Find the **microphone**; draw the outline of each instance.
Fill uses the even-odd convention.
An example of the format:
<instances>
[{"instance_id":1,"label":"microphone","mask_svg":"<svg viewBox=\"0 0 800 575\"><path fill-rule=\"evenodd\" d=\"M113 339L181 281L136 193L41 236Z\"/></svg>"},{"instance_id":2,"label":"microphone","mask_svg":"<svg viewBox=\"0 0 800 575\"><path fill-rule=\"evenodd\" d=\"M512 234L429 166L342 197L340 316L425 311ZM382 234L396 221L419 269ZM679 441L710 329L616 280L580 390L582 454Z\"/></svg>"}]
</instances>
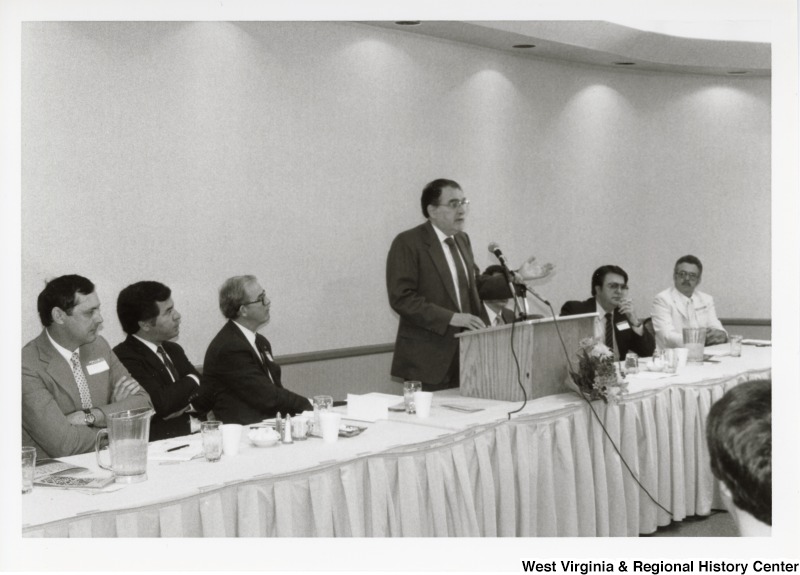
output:
<instances>
[{"instance_id":1,"label":"microphone","mask_svg":"<svg viewBox=\"0 0 800 575\"><path fill-rule=\"evenodd\" d=\"M495 242L491 242L488 247L488 251L494 255L500 261L501 265L505 268L506 272L510 271L507 261L501 250L499 245Z\"/></svg>"}]
</instances>

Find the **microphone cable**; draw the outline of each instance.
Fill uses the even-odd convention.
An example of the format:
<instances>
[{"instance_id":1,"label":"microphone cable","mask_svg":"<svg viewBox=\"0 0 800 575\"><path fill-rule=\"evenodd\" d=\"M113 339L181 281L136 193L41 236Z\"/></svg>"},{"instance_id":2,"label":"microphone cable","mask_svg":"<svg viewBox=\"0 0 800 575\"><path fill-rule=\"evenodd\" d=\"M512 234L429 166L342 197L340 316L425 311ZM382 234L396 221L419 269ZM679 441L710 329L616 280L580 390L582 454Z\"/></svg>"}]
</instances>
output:
<instances>
[{"instance_id":1,"label":"microphone cable","mask_svg":"<svg viewBox=\"0 0 800 575\"><path fill-rule=\"evenodd\" d=\"M595 419L602 429L604 434L630 475L639 487L655 505L667 513L672 520L674 520L674 514L658 501L641 482L635 473L631 468L621 453L595 409L591 401L577 383L575 383L580 395L589 407ZM560 330L558 324L553 307L548 301L544 300L551 312L558 336L567 361L570 379L574 373L572 363ZM530 291L534 295L541 300L541 298L526 286L526 290ZM522 410L522 407L514 412L509 412L509 420L511 413Z\"/></svg>"},{"instance_id":2,"label":"microphone cable","mask_svg":"<svg viewBox=\"0 0 800 575\"><path fill-rule=\"evenodd\" d=\"M512 415L519 412L525 408L528 400L526 391L521 379L521 367L514 346L514 337L516 324L521 317L523 312L520 308L519 301L513 288L512 291L512 297L514 301L514 322L512 323L510 335L510 347L516 368L517 377L517 381L523 395L523 404L517 409L507 413L507 418L510 422ZM517 285L512 283L512 286Z\"/></svg>"}]
</instances>

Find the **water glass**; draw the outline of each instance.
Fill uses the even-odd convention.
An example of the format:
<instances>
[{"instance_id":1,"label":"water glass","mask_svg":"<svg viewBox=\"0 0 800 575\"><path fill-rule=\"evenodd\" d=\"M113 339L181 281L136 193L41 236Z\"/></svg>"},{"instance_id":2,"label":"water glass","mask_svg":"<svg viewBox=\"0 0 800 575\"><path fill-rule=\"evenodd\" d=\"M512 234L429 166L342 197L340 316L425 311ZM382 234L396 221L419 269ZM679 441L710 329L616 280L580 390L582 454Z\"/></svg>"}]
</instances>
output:
<instances>
[{"instance_id":1,"label":"water glass","mask_svg":"<svg viewBox=\"0 0 800 575\"><path fill-rule=\"evenodd\" d=\"M671 349L664 350L663 359L663 363L664 367L663 371L666 373L677 373L678 368L679 364L679 354L677 349Z\"/></svg>"},{"instance_id":2,"label":"water glass","mask_svg":"<svg viewBox=\"0 0 800 575\"><path fill-rule=\"evenodd\" d=\"M308 420L301 416L297 416L291 420L291 435L293 440L306 440L308 433Z\"/></svg>"},{"instance_id":3,"label":"water glass","mask_svg":"<svg viewBox=\"0 0 800 575\"><path fill-rule=\"evenodd\" d=\"M414 393L422 390L421 383L420 381L404 381L404 404L406 413L411 414L417 413L416 412L414 397Z\"/></svg>"},{"instance_id":4,"label":"water glass","mask_svg":"<svg viewBox=\"0 0 800 575\"><path fill-rule=\"evenodd\" d=\"M223 446L222 437L221 421L207 421L201 423L201 430L203 445L203 450L206 460L210 462L216 462L220 460Z\"/></svg>"},{"instance_id":5,"label":"water glass","mask_svg":"<svg viewBox=\"0 0 800 575\"><path fill-rule=\"evenodd\" d=\"M634 374L638 373L639 369L639 362L638 364L639 357L636 353L632 352L628 352L625 357L625 372L627 373Z\"/></svg>"},{"instance_id":6,"label":"water glass","mask_svg":"<svg viewBox=\"0 0 800 575\"><path fill-rule=\"evenodd\" d=\"M730 351L730 355L733 357L741 357L743 335L729 335Z\"/></svg>"},{"instance_id":7,"label":"water glass","mask_svg":"<svg viewBox=\"0 0 800 575\"><path fill-rule=\"evenodd\" d=\"M319 395L313 397L312 401L314 413L314 420L312 434L319 436L322 434L319 416L321 412L327 412L331 410L333 405L333 397L326 395Z\"/></svg>"},{"instance_id":8,"label":"water glass","mask_svg":"<svg viewBox=\"0 0 800 575\"><path fill-rule=\"evenodd\" d=\"M36 448L29 446L23 446L21 450L22 480L22 494L26 494L31 492L33 488L34 477L35 473L36 453Z\"/></svg>"}]
</instances>

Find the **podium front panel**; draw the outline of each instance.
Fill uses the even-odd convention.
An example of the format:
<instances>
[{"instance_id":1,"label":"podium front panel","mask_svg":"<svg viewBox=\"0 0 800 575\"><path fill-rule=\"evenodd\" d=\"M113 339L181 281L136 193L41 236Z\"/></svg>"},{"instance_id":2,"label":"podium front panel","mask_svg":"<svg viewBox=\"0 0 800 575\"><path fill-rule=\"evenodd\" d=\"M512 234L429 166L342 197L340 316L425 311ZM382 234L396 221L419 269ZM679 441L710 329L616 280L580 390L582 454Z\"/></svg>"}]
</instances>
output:
<instances>
[{"instance_id":1,"label":"podium front panel","mask_svg":"<svg viewBox=\"0 0 800 575\"><path fill-rule=\"evenodd\" d=\"M460 342L460 393L465 396L508 401L522 401L524 397L518 381L523 383L528 400L569 391L565 384L568 374L566 357L556 328L560 331L572 364L577 368L577 352L580 340L594 335L594 313L552 319L531 320L513 324L462 333L458 335ZM519 380L517 369L517 360L519 364Z\"/></svg>"}]
</instances>

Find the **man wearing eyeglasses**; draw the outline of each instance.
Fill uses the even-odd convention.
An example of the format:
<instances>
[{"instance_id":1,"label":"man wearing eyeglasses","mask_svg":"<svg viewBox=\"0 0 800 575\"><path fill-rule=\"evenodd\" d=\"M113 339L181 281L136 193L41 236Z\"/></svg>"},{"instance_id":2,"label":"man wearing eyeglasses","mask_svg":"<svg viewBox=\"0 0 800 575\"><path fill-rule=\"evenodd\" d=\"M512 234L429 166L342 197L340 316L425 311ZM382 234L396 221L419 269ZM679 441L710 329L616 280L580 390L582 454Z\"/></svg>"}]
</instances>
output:
<instances>
[{"instance_id":1,"label":"man wearing eyeglasses","mask_svg":"<svg viewBox=\"0 0 800 575\"><path fill-rule=\"evenodd\" d=\"M653 324L659 346L666 348L681 347L683 343L682 331L684 327L698 327L707 328L706 345L720 344L727 342L727 333L716 314L714 301L711 296L696 289L701 280L703 267L701 261L693 255L687 255L678 259L675 265L673 274L674 286L659 293L654 299L652 313Z\"/></svg>"},{"instance_id":2,"label":"man wearing eyeglasses","mask_svg":"<svg viewBox=\"0 0 800 575\"><path fill-rule=\"evenodd\" d=\"M438 179L426 184L421 196L421 209L427 222L399 234L393 242L387 258L386 279L390 306L400 316L391 371L392 376L407 380L420 380L425 391L435 391L459 386L459 366L457 333L463 330L473 330L485 327L490 322L478 294L479 286L486 282L496 282L500 287L506 283L503 275L483 277L476 266L469 237L464 231L469 204L459 184L452 180ZM553 269L553 265L535 266L531 258L515 273L521 281L545 277Z\"/></svg>"},{"instance_id":3,"label":"man wearing eyeglasses","mask_svg":"<svg viewBox=\"0 0 800 575\"><path fill-rule=\"evenodd\" d=\"M279 412L283 415L299 413L313 408L308 399L284 388L281 381L281 369L274 359L269 341L257 331L269 322L271 302L255 276L245 275L230 278L224 282L219 292L219 308L228 321L213 339L206 352L203 369L204 384L210 384L214 394L213 412L216 418L226 423L252 424L273 417Z\"/></svg>"},{"instance_id":4,"label":"man wearing eyeglasses","mask_svg":"<svg viewBox=\"0 0 800 575\"><path fill-rule=\"evenodd\" d=\"M593 313L598 314L595 322L594 335L616 352L617 357L622 361L630 350L641 356L651 356L655 348L655 342L651 333L646 330L633 305L632 300L629 296L628 275L621 267L614 265L605 265L598 268L592 275L591 286L593 297L583 301L568 301L562 307L560 315L565 316Z\"/></svg>"}]
</instances>

